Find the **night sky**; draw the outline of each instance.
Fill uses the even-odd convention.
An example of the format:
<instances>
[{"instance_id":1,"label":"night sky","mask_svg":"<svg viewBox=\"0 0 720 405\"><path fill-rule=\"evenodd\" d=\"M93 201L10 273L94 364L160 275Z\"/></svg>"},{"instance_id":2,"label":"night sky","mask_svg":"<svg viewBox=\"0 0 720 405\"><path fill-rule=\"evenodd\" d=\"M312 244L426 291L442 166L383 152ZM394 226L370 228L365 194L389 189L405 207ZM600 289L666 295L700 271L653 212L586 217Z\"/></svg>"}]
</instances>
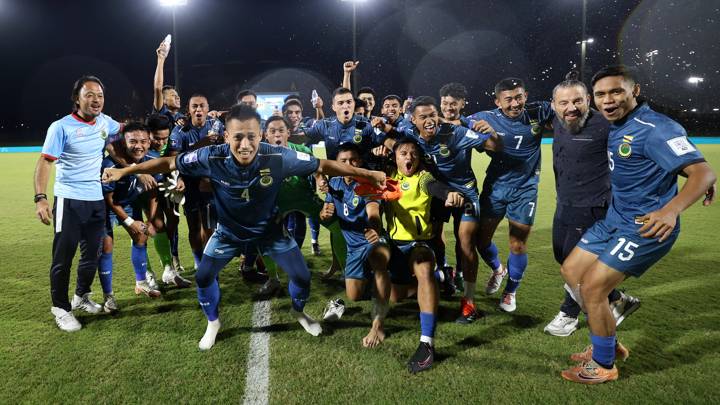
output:
<instances>
[{"instance_id":1,"label":"night sky","mask_svg":"<svg viewBox=\"0 0 720 405\"><path fill-rule=\"evenodd\" d=\"M438 87L449 81L460 81L468 87L471 104L467 113L492 108L491 87L502 77L515 76L526 79L531 99L549 99L552 87L571 69L579 67L582 0L444 0L368 0L357 5L358 35L358 84L372 86L381 97L387 94L437 96ZM41 144L48 124L71 111L70 94L73 81L86 72L101 77L106 87L105 112L119 120L142 117L151 110L155 49L172 27L171 11L159 5L159 0L38 1L28 0L0 0L0 52L2 59L0 122L0 144ZM172 52L179 51L180 84L183 103L195 91L208 95L212 109L229 107L240 88L251 88L257 91L298 91L306 100L307 109L312 88L326 98L342 79L341 63L352 58L352 4L336 0L270 0L264 1L188 0L188 5L177 9L177 32L165 70L166 83L174 84ZM587 36L595 39L587 51L586 80L601 66L619 61L640 67L644 95L696 131L717 128L720 104L713 89L720 89L720 1L625 0L608 1L588 0ZM690 75L705 79L696 85L687 82ZM646 53L658 49L651 61Z\"/></svg>"}]
</instances>

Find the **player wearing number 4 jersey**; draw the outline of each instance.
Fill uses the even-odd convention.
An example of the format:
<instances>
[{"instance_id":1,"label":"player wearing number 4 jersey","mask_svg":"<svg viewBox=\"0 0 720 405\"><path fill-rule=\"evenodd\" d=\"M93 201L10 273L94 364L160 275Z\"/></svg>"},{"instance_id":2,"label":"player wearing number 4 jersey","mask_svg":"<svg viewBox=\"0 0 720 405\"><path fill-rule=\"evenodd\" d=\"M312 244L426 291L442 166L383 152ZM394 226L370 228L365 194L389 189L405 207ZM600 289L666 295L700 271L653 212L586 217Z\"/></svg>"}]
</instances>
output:
<instances>
[{"instance_id":1,"label":"player wearing number 4 jersey","mask_svg":"<svg viewBox=\"0 0 720 405\"><path fill-rule=\"evenodd\" d=\"M590 331L591 346L584 351L571 358L584 362L562 372L562 377L570 381L587 384L595 384L618 379L618 371L614 364L616 352L627 358L628 351L617 342L615 332L616 323L607 303L607 294L629 276L639 277L670 250L680 232L678 215L713 187L716 176L701 154L688 139L684 130L678 123L638 102L639 87L630 68L621 65L607 67L598 72L592 79L594 101L603 116L611 122L608 144L608 158L611 171L612 199L606 217L593 225L583 236L577 246L563 264L561 271L576 300L586 310ZM688 180L678 193L677 174L687 175ZM713 197L711 192L705 203L710 203Z\"/></svg>"},{"instance_id":2,"label":"player wearing number 4 jersey","mask_svg":"<svg viewBox=\"0 0 720 405\"><path fill-rule=\"evenodd\" d=\"M218 306L221 295L217 278L220 271L233 257L251 252L259 252L270 256L289 276L289 291L292 301L292 313L307 332L315 336L322 332L320 324L302 312L309 294L310 274L295 241L283 232L282 225L277 219L277 198L284 177L309 174L315 172L331 175L347 175L364 177L381 186L385 183L385 174L317 159L307 154L261 143L260 117L252 107L238 104L231 109L226 119L225 144L205 147L173 157L160 158L122 169L107 169L103 174L103 182L116 181L125 175L139 173L163 173L178 169L182 175L211 178L213 197L217 204L218 226L205 247L196 277L198 300L208 320L207 329L199 344L201 350L210 349L214 344L220 326Z\"/></svg>"},{"instance_id":3,"label":"player wearing number 4 jersey","mask_svg":"<svg viewBox=\"0 0 720 405\"><path fill-rule=\"evenodd\" d=\"M486 288L486 294L493 294L499 290L503 279L507 274L508 280L499 306L503 311L511 312L516 309L515 295L528 264L527 249L527 242L534 220L536 208L541 158L540 153L542 126L551 120L554 115L549 102L527 103L527 93L523 81L517 78L506 78L497 83L494 90L496 110L480 112L472 115L469 119L477 121L485 120L495 129L499 137L503 139L504 147L500 152L487 152L492 159L488 168L480 197L481 215L478 248L484 261L493 271ZM500 262L497 249L491 240L503 216L508 218L510 250L506 269Z\"/></svg>"}]
</instances>

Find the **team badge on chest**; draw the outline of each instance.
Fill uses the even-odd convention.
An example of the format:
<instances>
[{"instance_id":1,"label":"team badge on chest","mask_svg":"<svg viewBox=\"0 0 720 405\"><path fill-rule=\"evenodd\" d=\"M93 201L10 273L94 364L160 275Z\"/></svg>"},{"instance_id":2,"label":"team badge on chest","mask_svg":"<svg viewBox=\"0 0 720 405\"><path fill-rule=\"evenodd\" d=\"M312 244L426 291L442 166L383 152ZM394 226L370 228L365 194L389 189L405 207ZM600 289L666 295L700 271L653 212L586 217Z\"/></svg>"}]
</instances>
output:
<instances>
[{"instance_id":1,"label":"team badge on chest","mask_svg":"<svg viewBox=\"0 0 720 405\"><path fill-rule=\"evenodd\" d=\"M363 138L362 135L362 129L356 128L354 131L353 142L357 144L359 144L361 143Z\"/></svg>"},{"instance_id":2,"label":"team badge on chest","mask_svg":"<svg viewBox=\"0 0 720 405\"><path fill-rule=\"evenodd\" d=\"M631 143L635 137L631 135L626 135L623 137L623 141L618 148L618 155L623 158L629 158L632 152Z\"/></svg>"},{"instance_id":3,"label":"team badge on chest","mask_svg":"<svg viewBox=\"0 0 720 405\"><path fill-rule=\"evenodd\" d=\"M439 152L440 156L444 157L448 157L450 154L449 148L445 144L441 144L440 147Z\"/></svg>"},{"instance_id":4,"label":"team badge on chest","mask_svg":"<svg viewBox=\"0 0 720 405\"><path fill-rule=\"evenodd\" d=\"M272 178L270 169L262 169L261 168L260 173L261 176L259 181L260 185L264 187L268 187L272 185L273 183L273 178Z\"/></svg>"}]
</instances>

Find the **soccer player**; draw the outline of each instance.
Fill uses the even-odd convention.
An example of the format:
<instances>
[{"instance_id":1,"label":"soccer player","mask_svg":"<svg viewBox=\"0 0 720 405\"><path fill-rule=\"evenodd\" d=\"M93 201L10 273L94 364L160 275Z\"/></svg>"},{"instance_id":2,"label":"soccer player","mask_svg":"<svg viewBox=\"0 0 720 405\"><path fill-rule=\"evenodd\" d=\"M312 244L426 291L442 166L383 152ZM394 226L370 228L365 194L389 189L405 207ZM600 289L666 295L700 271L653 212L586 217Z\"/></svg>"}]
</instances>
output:
<instances>
[{"instance_id":1,"label":"soccer player","mask_svg":"<svg viewBox=\"0 0 720 405\"><path fill-rule=\"evenodd\" d=\"M716 176L701 154L687 137L685 131L678 123L663 115L652 110L647 104L638 102L640 87L632 69L622 65L604 67L592 77L594 103L606 119L611 123L607 149L612 187L612 198L606 217L590 227L564 262L561 271L576 300L587 311L591 344L584 352L574 354L570 358L582 363L561 373L562 377L570 381L586 384L595 384L616 380L620 374L614 364L616 355L626 358L630 352L616 340L616 322L607 303L608 294L629 276L639 277L666 254L670 251L680 232L678 215L705 194L715 182ZM678 191L677 176L680 172L689 177L682 189Z\"/></svg>"},{"instance_id":2,"label":"soccer player","mask_svg":"<svg viewBox=\"0 0 720 405\"><path fill-rule=\"evenodd\" d=\"M253 109L257 109L257 94L252 90L246 89L239 92L236 97L236 104L243 104L252 107ZM261 129L264 130L265 126L266 120L261 118Z\"/></svg>"},{"instance_id":3,"label":"soccer player","mask_svg":"<svg viewBox=\"0 0 720 405\"><path fill-rule=\"evenodd\" d=\"M434 231L431 219L431 202L433 197L439 198L448 207L463 207L464 200L461 193L452 190L446 185L434 179L431 174L421 168L421 160L422 152L417 142L409 138L401 138L394 144L394 157L396 168L390 177L399 183L402 195L398 201L387 201L383 203L385 211L388 235L392 249L389 266L392 284L390 300L394 303L406 298L414 276L417 286L417 297L420 313L421 338L418 348L407 364L410 372L415 373L431 368L434 358L434 335L436 323L438 300L438 286L434 276L435 262L435 252L442 254L434 244Z\"/></svg>"},{"instance_id":4,"label":"soccer player","mask_svg":"<svg viewBox=\"0 0 720 405\"><path fill-rule=\"evenodd\" d=\"M157 61L154 79L153 92L154 96L153 101L153 112L164 115L170 120L171 125L171 129L176 125L184 125L184 117L181 111L181 100L176 89L172 86L168 85L164 85L164 64L170 50L167 43L163 40L156 51Z\"/></svg>"},{"instance_id":5,"label":"soccer player","mask_svg":"<svg viewBox=\"0 0 720 405\"><path fill-rule=\"evenodd\" d=\"M460 83L452 82L444 85L439 89L440 103L440 107L443 118L446 122L467 127L470 128L470 120L462 114L466 105L467 93L467 89Z\"/></svg>"},{"instance_id":6,"label":"soccer player","mask_svg":"<svg viewBox=\"0 0 720 405\"><path fill-rule=\"evenodd\" d=\"M499 306L502 311L511 312L516 310L516 293L528 264L527 249L527 241L535 218L541 158L540 149L543 126L552 119L553 113L549 102L527 104L528 93L522 80L517 78L506 78L497 83L494 88L496 109L473 114L470 120L484 120L489 122L503 140L505 146L501 152L488 151L491 161L487 169L480 200L481 221L478 248L482 258L492 271L486 287L486 293L490 295L498 291L504 277L509 275ZM497 249L492 240L496 229L503 217L508 218L510 252L507 262L507 267L503 267L498 257Z\"/></svg>"},{"instance_id":7,"label":"soccer player","mask_svg":"<svg viewBox=\"0 0 720 405\"><path fill-rule=\"evenodd\" d=\"M309 294L310 274L295 241L283 233L282 225L275 220L277 195L285 177L308 175L313 172L330 175L360 176L382 186L385 181L384 173L370 171L315 158L307 154L261 142L260 118L256 111L248 106L235 105L226 116L225 144L206 147L182 153L178 156L153 159L138 165L117 169L106 169L103 175L104 182L117 181L123 176L141 172L150 173L166 173L176 169L184 176L211 178L218 214L218 226L206 247L196 276L199 303L208 320L206 331L199 343L200 350L208 350L213 346L220 327L218 306L220 297L217 275L234 256L252 251L259 251L271 257L290 277L289 292L292 299L292 313L307 332L315 336L321 333L321 325L302 312Z\"/></svg>"},{"instance_id":8,"label":"soccer player","mask_svg":"<svg viewBox=\"0 0 720 405\"><path fill-rule=\"evenodd\" d=\"M42 152L35 169L34 180L36 214L42 223L49 225L54 218L54 233L50 274L51 312L59 329L69 332L80 330L81 325L71 311L78 309L91 313L98 313L102 307L90 299L90 290L98 263L98 255L101 249L104 232L105 208L99 174L107 139L120 131L121 125L102 112L104 104L104 86L98 78L93 76L83 76L74 83L72 91L72 113L52 123L48 129ZM68 297L69 282L72 263L79 243L81 247L76 290L71 303ZM47 199L46 190L52 164L57 161L54 189L54 205L52 212Z\"/></svg>"},{"instance_id":9,"label":"soccer player","mask_svg":"<svg viewBox=\"0 0 720 405\"><path fill-rule=\"evenodd\" d=\"M131 258L136 280L135 293L154 298L160 297L161 293L154 282L150 283L146 276L147 264L147 243L149 235L157 233L165 234L164 223L157 215L158 205L156 190L146 190L139 182L136 176L128 176L115 182L103 184L103 192L108 211L106 217L106 233L99 265L99 276L105 296L104 310L111 313L118 309L112 289L112 263L114 239L113 228L121 223L132 239ZM124 146L122 152L127 158L128 163L137 164L152 159L147 153L150 146L150 136L146 127L138 123L128 123L123 129ZM167 269L171 264L168 240L166 235L164 239L166 247L157 250L162 253L160 258ZM106 157L102 164L102 168L122 167L110 157ZM148 220L143 222L143 210L146 214ZM156 175L156 180L160 182L160 175Z\"/></svg>"},{"instance_id":10,"label":"soccer player","mask_svg":"<svg viewBox=\"0 0 720 405\"><path fill-rule=\"evenodd\" d=\"M366 105L366 115L365 113L366 118L370 119L375 106L376 94L374 90L370 87L362 87L358 89L356 94L359 99L364 101Z\"/></svg>"},{"instance_id":11,"label":"soccer player","mask_svg":"<svg viewBox=\"0 0 720 405\"><path fill-rule=\"evenodd\" d=\"M319 217L325 222L336 216L347 245L347 256L344 277L347 297L354 302L361 299L365 290L368 278L373 280L374 292L372 310L372 325L370 331L362 340L362 346L370 348L376 347L385 340L384 321L387 314L390 291L390 279L387 267L390 256L390 251L386 241L382 236L382 221L378 202L358 196L355 192L355 187L358 183L350 176L331 178L329 184L330 191L326 196L325 203ZM358 168L362 166L361 152L355 143L344 143L338 147L336 161L342 164L348 164Z\"/></svg>"},{"instance_id":12,"label":"soccer player","mask_svg":"<svg viewBox=\"0 0 720 405\"><path fill-rule=\"evenodd\" d=\"M400 132L403 130L403 127L408 126L402 113L401 107L402 101L400 97L396 95L388 95L383 98L381 113L385 119L387 124L395 128Z\"/></svg>"},{"instance_id":13,"label":"soccer player","mask_svg":"<svg viewBox=\"0 0 720 405\"><path fill-rule=\"evenodd\" d=\"M475 308L474 295L478 263L476 240L479 224L479 195L476 183L476 178L471 166L471 156L473 148L484 148L490 150L500 150L502 146L500 138L495 135L492 127L485 121L479 121L474 124L474 130L450 124L441 125L435 98L422 96L415 99L410 107L412 126L404 128L403 134L416 140L423 151L426 166L436 179L449 185L454 190L463 194L465 201L462 211L461 220L457 225L458 242L461 246L461 266L465 274L464 295L461 299L461 314L455 322L466 324L471 323L483 315ZM392 149L394 141L389 137L385 142L386 146Z\"/></svg>"},{"instance_id":14,"label":"soccer player","mask_svg":"<svg viewBox=\"0 0 720 405\"><path fill-rule=\"evenodd\" d=\"M185 188L185 199L184 210L188 227L188 237L195 261L195 268L199 265L204 247L211 235L215 226L215 210L210 189L210 180L189 176L182 176L178 181L179 186ZM205 146L222 143L221 135L223 130L223 124L218 119L208 119L209 104L207 98L200 94L194 94L190 99L188 105L190 116L190 123L184 127L176 127L170 135L169 156L174 156L179 153L186 152Z\"/></svg>"},{"instance_id":15,"label":"soccer player","mask_svg":"<svg viewBox=\"0 0 720 405\"><path fill-rule=\"evenodd\" d=\"M609 130L609 122L598 112L590 109L590 96L584 83L576 79L577 72L571 72L568 79L557 85L553 90L552 105L555 115L553 122L554 138L552 146L557 202L553 225L553 250L556 261L561 265L580 240L583 233L598 220L604 218L611 198L610 175L607 154L607 141ZM558 314L543 330L553 336L568 336L577 330L580 307L572 298L569 292L565 291L565 298ZM617 326L641 305L638 299L613 289L608 297Z\"/></svg>"}]
</instances>

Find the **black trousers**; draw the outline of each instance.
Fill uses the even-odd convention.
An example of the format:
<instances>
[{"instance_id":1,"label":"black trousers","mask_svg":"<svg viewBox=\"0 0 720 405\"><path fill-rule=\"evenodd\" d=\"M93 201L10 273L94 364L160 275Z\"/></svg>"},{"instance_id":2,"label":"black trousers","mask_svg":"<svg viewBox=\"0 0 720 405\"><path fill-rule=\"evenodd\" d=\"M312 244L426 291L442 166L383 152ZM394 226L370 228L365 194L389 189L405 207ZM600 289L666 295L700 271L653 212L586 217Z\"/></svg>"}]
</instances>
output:
<instances>
[{"instance_id":1,"label":"black trousers","mask_svg":"<svg viewBox=\"0 0 720 405\"><path fill-rule=\"evenodd\" d=\"M102 240L105 233L105 220L106 210L104 200L94 201L85 201L56 197L53 210L54 220L54 234L50 275L51 297L53 305L68 311L72 310L68 296L69 284L72 262L79 244L81 253L78 265L78 274L75 294L81 296L90 290L97 268L102 246Z\"/></svg>"},{"instance_id":2,"label":"black trousers","mask_svg":"<svg viewBox=\"0 0 720 405\"><path fill-rule=\"evenodd\" d=\"M577 244L586 230L590 227L597 221L604 218L607 211L607 207L575 207L562 205L558 204L556 208L553 224L552 238L554 255L557 262L561 265ZM569 293L565 292L565 297L560 309L567 315L573 317L577 317L581 310L580 306L573 300ZM609 296L609 301L614 301L620 298L620 294L614 289Z\"/></svg>"}]
</instances>

